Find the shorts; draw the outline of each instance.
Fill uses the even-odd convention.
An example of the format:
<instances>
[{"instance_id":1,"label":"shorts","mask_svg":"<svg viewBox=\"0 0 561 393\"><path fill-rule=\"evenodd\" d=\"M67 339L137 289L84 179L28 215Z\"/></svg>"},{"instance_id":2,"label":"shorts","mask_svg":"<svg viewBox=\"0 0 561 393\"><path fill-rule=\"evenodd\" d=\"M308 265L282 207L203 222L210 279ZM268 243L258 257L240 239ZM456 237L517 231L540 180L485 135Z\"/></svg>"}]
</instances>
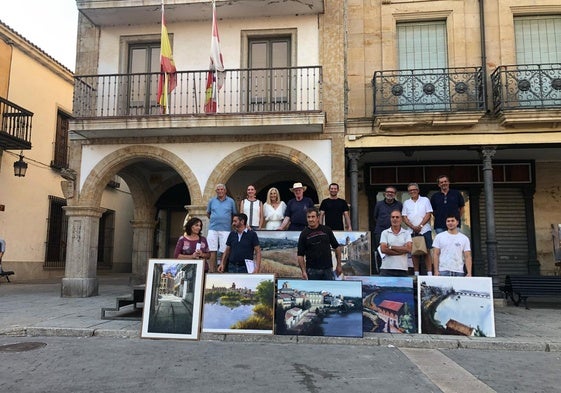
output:
<instances>
[{"instance_id":1,"label":"shorts","mask_svg":"<svg viewBox=\"0 0 561 393\"><path fill-rule=\"evenodd\" d=\"M224 253L226 246L226 242L228 238L230 231L223 231L209 230L207 236L207 240L209 251L214 252L219 251Z\"/></svg>"},{"instance_id":2,"label":"shorts","mask_svg":"<svg viewBox=\"0 0 561 393\"><path fill-rule=\"evenodd\" d=\"M442 270L438 272L440 276L457 277L464 277L466 273L462 272L458 272L445 270Z\"/></svg>"}]
</instances>

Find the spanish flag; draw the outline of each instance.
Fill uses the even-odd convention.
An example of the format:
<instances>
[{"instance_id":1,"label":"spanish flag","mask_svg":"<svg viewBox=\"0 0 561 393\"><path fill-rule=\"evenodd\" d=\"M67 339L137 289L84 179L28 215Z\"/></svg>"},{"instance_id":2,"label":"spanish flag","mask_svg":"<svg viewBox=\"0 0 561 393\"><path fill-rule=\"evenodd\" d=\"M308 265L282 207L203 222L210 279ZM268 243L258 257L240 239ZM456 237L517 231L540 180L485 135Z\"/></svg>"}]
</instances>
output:
<instances>
[{"instance_id":1,"label":"spanish flag","mask_svg":"<svg viewBox=\"0 0 561 393\"><path fill-rule=\"evenodd\" d=\"M164 15L164 5L162 1L161 41L160 58L161 68L158 83L158 103L162 109L162 113L165 114L169 105L169 94L173 91L177 84L177 80L176 69L173 57Z\"/></svg>"},{"instance_id":2,"label":"spanish flag","mask_svg":"<svg viewBox=\"0 0 561 393\"><path fill-rule=\"evenodd\" d=\"M210 65L207 77L205 100L205 113L216 113L217 109L217 91L222 88L224 79L224 68L222 54L220 48L220 42L216 18L216 10L215 3L213 0L212 7L213 5L212 22L211 47L210 54Z\"/></svg>"}]
</instances>

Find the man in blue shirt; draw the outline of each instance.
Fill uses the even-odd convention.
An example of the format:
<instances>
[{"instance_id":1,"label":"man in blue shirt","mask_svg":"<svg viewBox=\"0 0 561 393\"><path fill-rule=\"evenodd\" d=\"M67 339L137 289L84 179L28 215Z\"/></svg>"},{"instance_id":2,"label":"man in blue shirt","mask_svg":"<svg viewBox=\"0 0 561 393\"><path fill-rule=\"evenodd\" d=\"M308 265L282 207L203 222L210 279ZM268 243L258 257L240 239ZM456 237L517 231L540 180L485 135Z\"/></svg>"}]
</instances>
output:
<instances>
[{"instance_id":1,"label":"man in blue shirt","mask_svg":"<svg viewBox=\"0 0 561 393\"><path fill-rule=\"evenodd\" d=\"M223 184L218 184L215 189L217 196L210 200L207 207L207 215L209 218L209 228L207 238L210 253L209 266L209 272L216 272L217 251L219 250L224 253L226 246L226 241L231 230L232 219L233 215L237 213L236 205L233 199L226 195L226 186Z\"/></svg>"},{"instance_id":2,"label":"man in blue shirt","mask_svg":"<svg viewBox=\"0 0 561 393\"><path fill-rule=\"evenodd\" d=\"M314 203L309 197L304 197L304 193L308 187L302 185L302 183L298 182L293 184L293 187L289 190L294 193L295 197L288 202L284 215L285 215L284 220L277 230L302 231L307 225L307 209L315 206Z\"/></svg>"},{"instance_id":3,"label":"man in blue shirt","mask_svg":"<svg viewBox=\"0 0 561 393\"><path fill-rule=\"evenodd\" d=\"M458 190L450 189L450 181L448 175L440 175L437 179L437 183L441 191L433 194L430 201L433 209L434 223L434 227L436 234L438 234L447 230L446 221L447 216L451 214L460 218L463 216L465 203L464 198ZM457 227L460 227L460 221Z\"/></svg>"},{"instance_id":4,"label":"man in blue shirt","mask_svg":"<svg viewBox=\"0 0 561 393\"><path fill-rule=\"evenodd\" d=\"M256 232L247 228L247 215L243 213L233 215L232 226L234 230L230 232L226 244L226 248L223 255L222 262L218 269L219 272L240 273L248 273L247 264L253 262L254 269L251 273L255 274L259 272L261 261L261 251L258 237Z\"/></svg>"}]
</instances>

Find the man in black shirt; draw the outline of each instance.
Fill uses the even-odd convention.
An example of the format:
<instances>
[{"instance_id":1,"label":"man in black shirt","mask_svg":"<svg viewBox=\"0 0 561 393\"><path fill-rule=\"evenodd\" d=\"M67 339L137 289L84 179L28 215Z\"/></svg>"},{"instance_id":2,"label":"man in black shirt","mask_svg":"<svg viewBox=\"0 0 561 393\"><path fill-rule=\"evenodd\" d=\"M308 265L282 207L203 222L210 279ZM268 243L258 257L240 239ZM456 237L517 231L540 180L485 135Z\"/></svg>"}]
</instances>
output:
<instances>
[{"instance_id":1,"label":"man in black shirt","mask_svg":"<svg viewBox=\"0 0 561 393\"><path fill-rule=\"evenodd\" d=\"M234 230L230 233L226 242L226 248L222 258L222 262L218 268L218 272L241 273L248 273L247 263L250 263L254 269L251 273L259 273L261 261L261 251L258 237L256 232L247 228L247 215L243 213L239 213L233 215L232 225Z\"/></svg>"},{"instance_id":2,"label":"man in black shirt","mask_svg":"<svg viewBox=\"0 0 561 393\"><path fill-rule=\"evenodd\" d=\"M339 185L336 183L331 183L329 187L329 197L323 200L320 205L320 223L324 221L325 216L325 224L333 230L345 230L343 223L344 219L347 231L352 231L351 221L350 219L348 203L343 199L337 197L339 190Z\"/></svg>"},{"instance_id":3,"label":"man in black shirt","mask_svg":"<svg viewBox=\"0 0 561 393\"><path fill-rule=\"evenodd\" d=\"M319 212L315 207L307 209L307 220L308 226L301 232L298 242L298 252L297 250L298 263L301 269L303 279L316 280L334 280L331 249L335 250L336 262L336 267L335 272L338 277L342 274L341 257L341 250L332 230L327 226L319 224Z\"/></svg>"}]
</instances>

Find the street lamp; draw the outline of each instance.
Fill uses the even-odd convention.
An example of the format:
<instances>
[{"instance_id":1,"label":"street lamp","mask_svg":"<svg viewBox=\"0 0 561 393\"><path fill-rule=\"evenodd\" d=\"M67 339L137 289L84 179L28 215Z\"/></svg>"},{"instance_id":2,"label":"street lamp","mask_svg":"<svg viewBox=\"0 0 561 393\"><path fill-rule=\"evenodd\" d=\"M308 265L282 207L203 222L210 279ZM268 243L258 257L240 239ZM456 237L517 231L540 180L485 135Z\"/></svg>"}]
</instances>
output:
<instances>
[{"instance_id":1,"label":"street lamp","mask_svg":"<svg viewBox=\"0 0 561 393\"><path fill-rule=\"evenodd\" d=\"M14 161L13 167L14 165L14 175L17 177L24 177L26 173L28 165L27 163L23 161L23 155L19 154L19 160L15 162Z\"/></svg>"}]
</instances>

